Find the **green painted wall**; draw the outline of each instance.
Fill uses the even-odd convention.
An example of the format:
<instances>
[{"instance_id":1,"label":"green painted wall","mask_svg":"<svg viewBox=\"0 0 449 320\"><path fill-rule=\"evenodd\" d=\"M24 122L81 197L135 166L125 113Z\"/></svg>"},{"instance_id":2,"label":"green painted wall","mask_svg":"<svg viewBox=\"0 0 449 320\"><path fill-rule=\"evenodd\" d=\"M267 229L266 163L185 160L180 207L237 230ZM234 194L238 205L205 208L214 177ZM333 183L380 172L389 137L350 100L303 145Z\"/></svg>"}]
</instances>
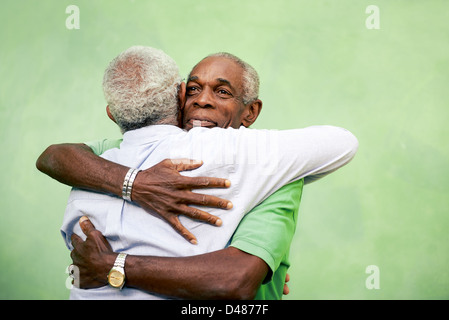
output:
<instances>
[{"instance_id":1,"label":"green painted wall","mask_svg":"<svg viewBox=\"0 0 449 320\"><path fill-rule=\"evenodd\" d=\"M260 73L263 110L255 128L287 129L318 124L330 124L346 127L358 137L360 144L359 152L353 162L334 174L305 188L297 232L292 246L291 293L285 299L449 299L449 215L447 195L449 184L449 130L446 124L449 119L449 9L447 1L326 0L134 1L60 1L3 1L0 5L0 126L1 139L0 176L0 299L64 299L68 297L65 269L70 262L69 254L58 232L70 188L43 175L35 167L36 158L49 144L119 137L121 133L106 115L101 86L103 72L108 62L120 52L135 44L148 45L163 49L177 61L184 75L192 66L207 54L219 51L231 52L250 62ZM76 4L80 10L80 29L66 28L66 6ZM368 289L366 268L371 265L378 266L379 289ZM368 5L376 5L379 10L378 21L372 11L366 12ZM380 29L367 29L366 19L372 23L379 22Z\"/></svg>"}]
</instances>

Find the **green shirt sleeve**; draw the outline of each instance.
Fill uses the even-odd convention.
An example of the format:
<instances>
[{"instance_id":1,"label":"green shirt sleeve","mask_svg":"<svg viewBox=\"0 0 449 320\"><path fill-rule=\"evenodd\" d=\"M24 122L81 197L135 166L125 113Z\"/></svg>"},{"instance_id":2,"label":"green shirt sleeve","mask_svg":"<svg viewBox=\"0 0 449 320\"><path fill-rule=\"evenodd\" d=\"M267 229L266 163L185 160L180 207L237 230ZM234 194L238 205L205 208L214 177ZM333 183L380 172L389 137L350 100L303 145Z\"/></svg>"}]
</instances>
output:
<instances>
[{"instance_id":1,"label":"green shirt sleeve","mask_svg":"<svg viewBox=\"0 0 449 320\"><path fill-rule=\"evenodd\" d=\"M279 267L281 263L285 264L296 227L299 208L304 180L301 180L293 182L283 187L269 197L247 214L240 223L231 240L231 246L235 247L247 253L257 256L265 261L271 270L263 283L270 281L272 276Z\"/></svg>"},{"instance_id":2,"label":"green shirt sleeve","mask_svg":"<svg viewBox=\"0 0 449 320\"><path fill-rule=\"evenodd\" d=\"M99 140L95 141L85 142L85 144L91 148L96 155L100 155L104 153L106 151L113 148L120 148L120 145L123 139L102 139L104 140Z\"/></svg>"}]
</instances>

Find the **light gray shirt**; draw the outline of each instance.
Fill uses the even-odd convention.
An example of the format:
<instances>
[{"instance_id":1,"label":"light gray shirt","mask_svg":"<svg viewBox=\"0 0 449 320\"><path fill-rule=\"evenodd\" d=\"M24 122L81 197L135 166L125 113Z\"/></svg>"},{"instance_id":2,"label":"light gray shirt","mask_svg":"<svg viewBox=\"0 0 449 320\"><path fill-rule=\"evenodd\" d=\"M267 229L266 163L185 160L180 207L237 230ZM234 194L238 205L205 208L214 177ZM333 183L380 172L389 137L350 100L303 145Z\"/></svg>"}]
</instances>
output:
<instances>
[{"instance_id":1,"label":"light gray shirt","mask_svg":"<svg viewBox=\"0 0 449 320\"><path fill-rule=\"evenodd\" d=\"M137 255L168 256L176 257L197 255L225 248L243 216L282 186L304 177L306 182L314 181L348 163L353 157L358 147L358 141L348 130L330 126L318 126L292 130L264 130L248 129L194 128L187 132L174 126L166 125L155 125L131 131L125 133L120 148L109 149L101 157L132 168L146 169L165 159L175 159L184 158L201 160L205 163L196 170L180 172L186 176L202 176L226 178L231 181L231 187L200 190L204 193L231 200L234 207L230 210L208 208L208 212L219 217L223 222L221 228L180 216L181 223L197 237L198 245L191 245L155 213L148 213L138 206L117 197L76 189L72 189L68 202L61 231L69 249L73 249L70 239L73 232L85 239L77 221L84 215L88 216L96 228L102 232L110 243L114 251ZM162 298L139 290L125 287L120 291L108 286L102 288L85 290L74 288L71 292L71 299L156 299Z\"/></svg>"}]
</instances>

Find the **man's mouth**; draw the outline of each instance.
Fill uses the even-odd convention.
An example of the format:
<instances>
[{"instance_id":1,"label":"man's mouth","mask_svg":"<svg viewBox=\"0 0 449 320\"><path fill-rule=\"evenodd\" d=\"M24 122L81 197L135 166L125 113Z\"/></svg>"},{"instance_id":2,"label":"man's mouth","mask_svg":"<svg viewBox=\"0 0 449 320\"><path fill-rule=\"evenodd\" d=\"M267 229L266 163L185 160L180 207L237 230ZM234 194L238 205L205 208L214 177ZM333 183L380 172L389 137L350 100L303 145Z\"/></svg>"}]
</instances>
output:
<instances>
[{"instance_id":1,"label":"man's mouth","mask_svg":"<svg viewBox=\"0 0 449 320\"><path fill-rule=\"evenodd\" d=\"M200 119L196 119L192 118L186 123L189 125L193 127L208 127L210 128L218 126L216 125L218 124L214 122L209 120Z\"/></svg>"}]
</instances>

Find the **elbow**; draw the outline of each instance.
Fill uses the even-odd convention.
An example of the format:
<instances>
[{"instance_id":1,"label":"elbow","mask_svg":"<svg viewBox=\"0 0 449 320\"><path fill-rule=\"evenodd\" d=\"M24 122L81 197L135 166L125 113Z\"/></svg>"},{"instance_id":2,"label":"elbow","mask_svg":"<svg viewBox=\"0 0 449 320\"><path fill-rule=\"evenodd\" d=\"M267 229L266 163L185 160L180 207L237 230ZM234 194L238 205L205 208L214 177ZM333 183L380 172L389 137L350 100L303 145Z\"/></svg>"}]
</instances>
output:
<instances>
[{"instance_id":1,"label":"elbow","mask_svg":"<svg viewBox=\"0 0 449 320\"><path fill-rule=\"evenodd\" d=\"M349 132L349 133L351 137L352 144L354 155L357 151L359 146L359 142L356 136L353 134Z\"/></svg>"},{"instance_id":2,"label":"elbow","mask_svg":"<svg viewBox=\"0 0 449 320\"><path fill-rule=\"evenodd\" d=\"M44 173L48 173L48 168L51 167L51 163L53 158L53 150L56 146L52 145L48 147L47 147L45 151L40 155L36 162L36 168L40 171Z\"/></svg>"},{"instance_id":3,"label":"elbow","mask_svg":"<svg viewBox=\"0 0 449 320\"><path fill-rule=\"evenodd\" d=\"M356 153L359 148L359 141L356 136L351 133L348 130L348 136L349 134L348 141L349 156L351 159L354 158Z\"/></svg>"},{"instance_id":4,"label":"elbow","mask_svg":"<svg viewBox=\"0 0 449 320\"><path fill-rule=\"evenodd\" d=\"M237 287L232 288L231 287L226 296L226 299L233 300L254 300L255 297L257 292L257 288L253 288L242 285Z\"/></svg>"},{"instance_id":5,"label":"elbow","mask_svg":"<svg viewBox=\"0 0 449 320\"><path fill-rule=\"evenodd\" d=\"M344 151L344 157L346 158L348 162L354 158L358 150L359 146L359 142L356 136L351 132L346 129L342 128L338 128L338 129L342 135L339 137L341 137L342 145L341 145Z\"/></svg>"},{"instance_id":6,"label":"elbow","mask_svg":"<svg viewBox=\"0 0 449 320\"><path fill-rule=\"evenodd\" d=\"M356 137L356 136L351 133L349 133L350 135L349 142L350 140L350 154L351 160L355 156L357 152L359 147L359 143L357 138Z\"/></svg>"},{"instance_id":7,"label":"elbow","mask_svg":"<svg viewBox=\"0 0 449 320\"><path fill-rule=\"evenodd\" d=\"M257 288L253 290L241 290L238 292L236 300L254 300L257 292Z\"/></svg>"},{"instance_id":8,"label":"elbow","mask_svg":"<svg viewBox=\"0 0 449 320\"><path fill-rule=\"evenodd\" d=\"M253 300L255 297L258 289L261 283L254 281L250 271L240 271L242 272L235 273L228 278L225 276L221 282L220 289L220 299L233 300Z\"/></svg>"}]
</instances>

